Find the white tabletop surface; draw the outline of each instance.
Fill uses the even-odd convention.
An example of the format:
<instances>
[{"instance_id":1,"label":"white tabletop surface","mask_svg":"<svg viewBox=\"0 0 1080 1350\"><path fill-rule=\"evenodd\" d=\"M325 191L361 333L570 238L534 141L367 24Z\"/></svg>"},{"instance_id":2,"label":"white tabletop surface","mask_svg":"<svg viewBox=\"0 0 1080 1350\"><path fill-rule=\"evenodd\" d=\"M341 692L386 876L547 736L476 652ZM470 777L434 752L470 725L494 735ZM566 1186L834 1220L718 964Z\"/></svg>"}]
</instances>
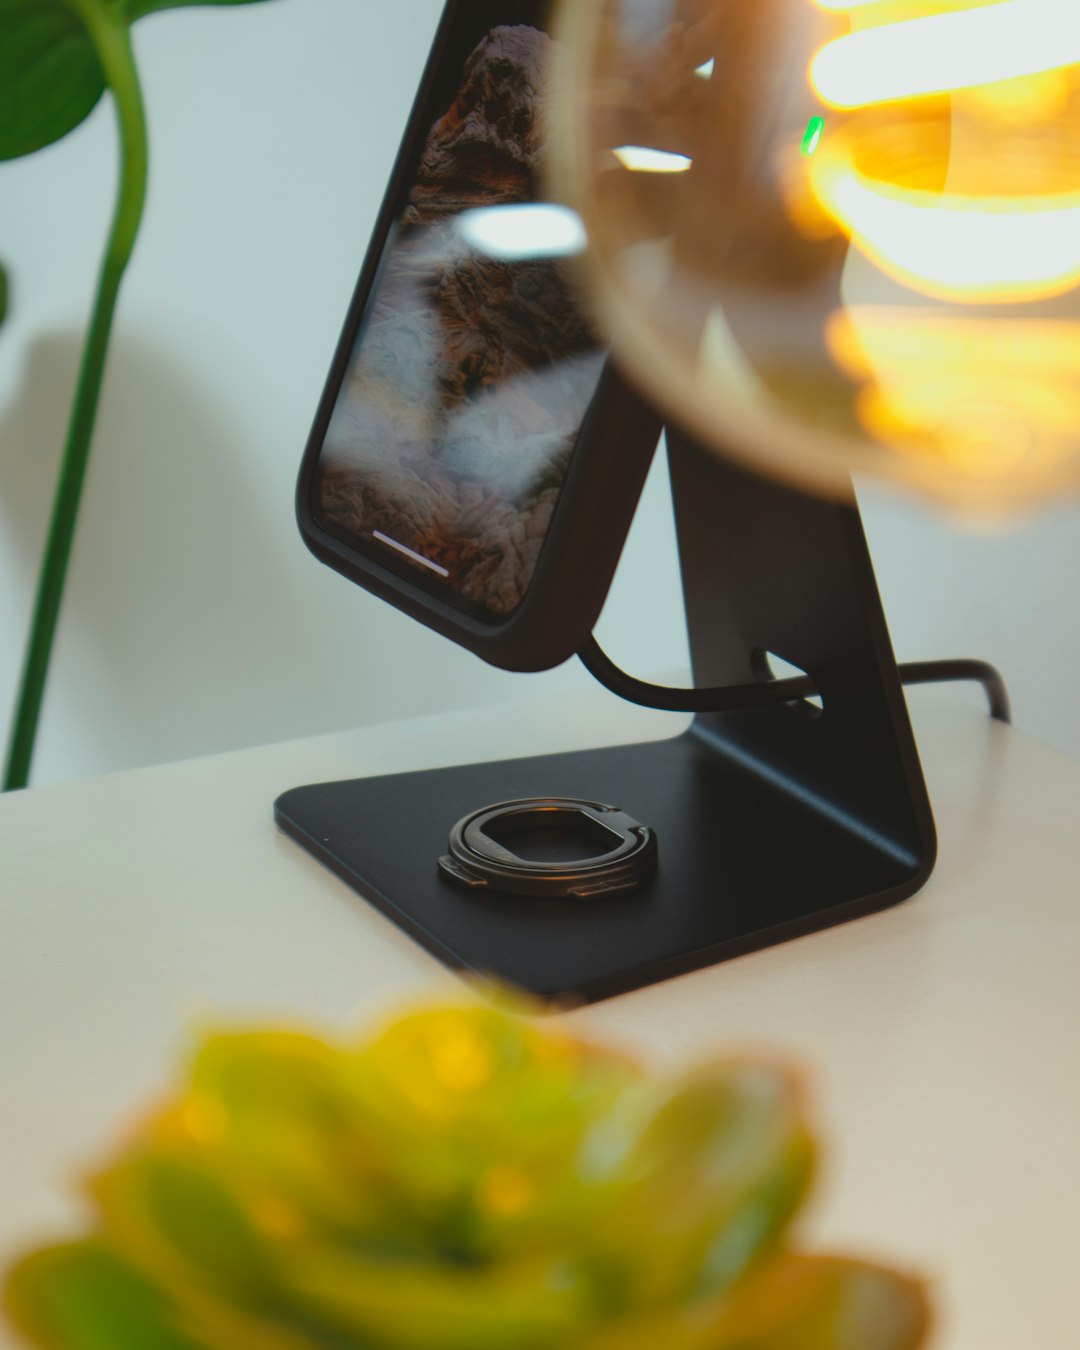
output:
<instances>
[{"instance_id":1,"label":"white tabletop surface","mask_svg":"<svg viewBox=\"0 0 1080 1350\"><path fill-rule=\"evenodd\" d=\"M1080 1337L1080 765L986 719L973 690L917 690L910 699L941 838L939 867L922 893L893 910L570 1014L583 1027L666 1067L734 1047L776 1048L807 1067L829 1158L805 1232L814 1244L878 1253L930 1274L937 1287L940 1350L1067 1350ZM72 1224L72 1180L108 1147L124 1123L167 1084L190 1031L210 1025L284 1019L333 1029L352 1027L407 996L458 989L456 979L273 827L270 804L281 790L306 782L637 739L678 731L683 719L631 709L601 693L556 701L531 701L368 729L10 795L0 803L0 1264L26 1241Z\"/></svg>"}]
</instances>

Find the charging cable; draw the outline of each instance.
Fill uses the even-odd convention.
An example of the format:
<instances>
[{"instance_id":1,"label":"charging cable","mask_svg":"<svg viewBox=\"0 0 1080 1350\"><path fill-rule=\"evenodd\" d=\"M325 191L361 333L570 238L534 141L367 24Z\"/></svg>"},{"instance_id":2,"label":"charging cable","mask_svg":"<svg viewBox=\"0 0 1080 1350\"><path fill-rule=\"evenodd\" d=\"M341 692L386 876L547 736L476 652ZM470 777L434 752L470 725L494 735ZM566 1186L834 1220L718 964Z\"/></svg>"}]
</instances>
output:
<instances>
[{"instance_id":1,"label":"charging cable","mask_svg":"<svg viewBox=\"0 0 1080 1350\"><path fill-rule=\"evenodd\" d=\"M655 684L638 679L624 671L607 656L592 635L578 653L579 659L598 682L623 699L640 706L668 711L701 713L727 711L772 705L812 697L820 692L808 676L763 681L740 685L686 689ZM961 681L974 681L982 685L987 697L991 717L1004 723L1011 723L1010 701L1004 679L995 667L988 662L972 659L945 660L905 663L898 666L901 684L908 685Z\"/></svg>"}]
</instances>

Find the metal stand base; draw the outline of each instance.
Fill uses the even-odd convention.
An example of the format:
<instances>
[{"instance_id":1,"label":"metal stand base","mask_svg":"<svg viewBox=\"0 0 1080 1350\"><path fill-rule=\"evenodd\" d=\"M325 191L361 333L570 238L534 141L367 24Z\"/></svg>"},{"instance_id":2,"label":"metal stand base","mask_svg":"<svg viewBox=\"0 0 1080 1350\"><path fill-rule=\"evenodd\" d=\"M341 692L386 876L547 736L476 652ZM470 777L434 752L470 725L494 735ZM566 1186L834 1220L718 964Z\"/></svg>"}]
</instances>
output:
<instances>
[{"instance_id":1,"label":"metal stand base","mask_svg":"<svg viewBox=\"0 0 1080 1350\"><path fill-rule=\"evenodd\" d=\"M698 717L688 732L673 740L297 788L278 799L275 817L282 828L444 962L549 998L599 999L892 905L917 891L932 870L935 850L933 823L856 509L814 501L735 471L669 431L669 451L696 681L711 685L769 678L766 652L783 657L811 675L821 695L823 710L803 701ZM604 900L539 899L462 890L440 875L436 865L455 821L490 802L530 796L581 797L618 806L657 831L660 861L655 877L636 892Z\"/></svg>"}]
</instances>

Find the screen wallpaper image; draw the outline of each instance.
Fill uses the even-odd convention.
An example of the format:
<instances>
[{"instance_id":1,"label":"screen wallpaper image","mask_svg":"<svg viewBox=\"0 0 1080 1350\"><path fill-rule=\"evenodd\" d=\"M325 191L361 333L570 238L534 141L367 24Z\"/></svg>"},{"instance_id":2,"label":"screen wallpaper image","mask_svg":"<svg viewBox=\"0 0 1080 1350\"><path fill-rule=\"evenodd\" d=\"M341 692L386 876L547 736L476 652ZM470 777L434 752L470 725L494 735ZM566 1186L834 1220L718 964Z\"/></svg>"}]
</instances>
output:
<instances>
[{"instance_id":1,"label":"screen wallpaper image","mask_svg":"<svg viewBox=\"0 0 1080 1350\"><path fill-rule=\"evenodd\" d=\"M467 58L454 99L430 129L399 223L391 234L325 437L315 479L313 507L321 527L369 556L392 557L420 579L495 617L507 616L520 604L530 583L581 423L596 387L604 358L582 316L557 248L521 249L505 227L535 214L534 202L543 115L542 80L552 40L532 25L493 26ZM497 229L494 245L483 234L492 222Z\"/></svg>"}]
</instances>

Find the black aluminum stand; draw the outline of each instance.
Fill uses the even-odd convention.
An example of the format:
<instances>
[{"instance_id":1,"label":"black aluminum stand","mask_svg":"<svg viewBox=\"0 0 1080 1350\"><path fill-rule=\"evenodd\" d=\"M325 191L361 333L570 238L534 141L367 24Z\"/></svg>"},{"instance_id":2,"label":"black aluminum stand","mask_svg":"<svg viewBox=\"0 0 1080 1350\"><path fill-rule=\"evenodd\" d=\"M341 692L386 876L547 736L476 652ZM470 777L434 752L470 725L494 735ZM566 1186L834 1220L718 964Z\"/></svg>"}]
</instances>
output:
<instances>
[{"instance_id":1,"label":"black aluminum stand","mask_svg":"<svg viewBox=\"0 0 1080 1350\"><path fill-rule=\"evenodd\" d=\"M283 829L443 961L541 995L596 1000L890 906L916 892L928 878L936 855L933 821L858 513L854 507L823 503L744 474L669 431L669 454L695 680L698 685L743 684L768 677L764 653L775 653L810 674L822 698L823 711L804 701L698 716L688 732L672 740L304 787L286 793L276 802L276 820ZM656 877L635 893L607 900L534 900L459 889L440 876L435 865L455 821L488 803L531 796L579 797L617 805L654 828L660 844Z\"/></svg>"}]
</instances>

